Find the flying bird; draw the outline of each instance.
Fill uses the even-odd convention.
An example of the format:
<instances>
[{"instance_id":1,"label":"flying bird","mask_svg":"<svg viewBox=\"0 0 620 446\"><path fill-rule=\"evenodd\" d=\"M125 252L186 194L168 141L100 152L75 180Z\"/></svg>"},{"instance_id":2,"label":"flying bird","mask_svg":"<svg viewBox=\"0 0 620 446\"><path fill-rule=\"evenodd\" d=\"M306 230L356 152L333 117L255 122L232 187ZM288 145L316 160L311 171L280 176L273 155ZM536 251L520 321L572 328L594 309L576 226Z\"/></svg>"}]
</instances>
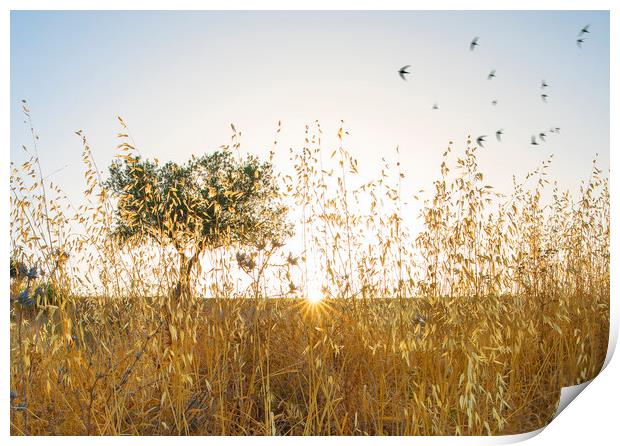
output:
<instances>
[{"instance_id":1,"label":"flying bird","mask_svg":"<svg viewBox=\"0 0 620 446\"><path fill-rule=\"evenodd\" d=\"M541 84L541 88L545 88L549 86L546 82L545 80L542 80Z\"/></svg>"},{"instance_id":2,"label":"flying bird","mask_svg":"<svg viewBox=\"0 0 620 446\"><path fill-rule=\"evenodd\" d=\"M480 135L476 140L477 144L481 147L484 147L482 143L485 142L485 139L487 135Z\"/></svg>"},{"instance_id":3,"label":"flying bird","mask_svg":"<svg viewBox=\"0 0 620 446\"><path fill-rule=\"evenodd\" d=\"M406 65L402 67L398 72L401 78L406 81L407 80L405 76L405 74L410 74L407 70L410 66L411 65Z\"/></svg>"},{"instance_id":4,"label":"flying bird","mask_svg":"<svg viewBox=\"0 0 620 446\"><path fill-rule=\"evenodd\" d=\"M538 135L540 140L544 142L547 140L545 140L546 134L544 132L540 132L542 133L538 133L540 134Z\"/></svg>"},{"instance_id":5,"label":"flying bird","mask_svg":"<svg viewBox=\"0 0 620 446\"><path fill-rule=\"evenodd\" d=\"M547 99L548 95L546 94L541 94L541 99L542 97L543 102L547 102Z\"/></svg>"},{"instance_id":6,"label":"flying bird","mask_svg":"<svg viewBox=\"0 0 620 446\"><path fill-rule=\"evenodd\" d=\"M490 80L494 78L495 76L495 74L496 70L492 70L488 75L487 79Z\"/></svg>"},{"instance_id":7,"label":"flying bird","mask_svg":"<svg viewBox=\"0 0 620 446\"><path fill-rule=\"evenodd\" d=\"M503 134L503 129L499 129L501 130L497 130L495 134L496 134L496 137L499 142L501 142L501 137Z\"/></svg>"},{"instance_id":8,"label":"flying bird","mask_svg":"<svg viewBox=\"0 0 620 446\"><path fill-rule=\"evenodd\" d=\"M479 38L477 37L476 37L471 41L470 46L470 51L472 51L476 48L475 47L479 45L478 42L477 44Z\"/></svg>"},{"instance_id":9,"label":"flying bird","mask_svg":"<svg viewBox=\"0 0 620 446\"><path fill-rule=\"evenodd\" d=\"M496 106L498 102L497 99L493 99L491 103L493 106Z\"/></svg>"},{"instance_id":10,"label":"flying bird","mask_svg":"<svg viewBox=\"0 0 620 446\"><path fill-rule=\"evenodd\" d=\"M434 110L438 110L439 108L436 102L434 105L433 103L432 109Z\"/></svg>"},{"instance_id":11,"label":"flying bird","mask_svg":"<svg viewBox=\"0 0 620 446\"><path fill-rule=\"evenodd\" d=\"M560 128L559 127L555 127L555 132L559 134L560 132Z\"/></svg>"},{"instance_id":12,"label":"flying bird","mask_svg":"<svg viewBox=\"0 0 620 446\"><path fill-rule=\"evenodd\" d=\"M532 135L531 140L531 145L540 145L538 144L540 143L536 142L535 135Z\"/></svg>"},{"instance_id":13,"label":"flying bird","mask_svg":"<svg viewBox=\"0 0 620 446\"><path fill-rule=\"evenodd\" d=\"M581 36L586 33L589 33L589 27L590 25L588 24L581 29L579 33L579 36Z\"/></svg>"},{"instance_id":14,"label":"flying bird","mask_svg":"<svg viewBox=\"0 0 620 446\"><path fill-rule=\"evenodd\" d=\"M584 43L584 39L580 38L579 40L578 38L576 42L578 47L581 48L582 46L583 41Z\"/></svg>"}]
</instances>

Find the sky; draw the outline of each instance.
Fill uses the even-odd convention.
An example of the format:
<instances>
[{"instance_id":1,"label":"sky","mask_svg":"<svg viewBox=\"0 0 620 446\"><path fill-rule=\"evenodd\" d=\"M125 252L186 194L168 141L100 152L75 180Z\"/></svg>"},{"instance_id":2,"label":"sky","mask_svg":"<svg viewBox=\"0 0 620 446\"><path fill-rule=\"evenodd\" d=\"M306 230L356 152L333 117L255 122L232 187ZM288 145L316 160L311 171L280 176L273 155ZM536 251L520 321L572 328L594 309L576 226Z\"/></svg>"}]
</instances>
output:
<instances>
[{"instance_id":1,"label":"sky","mask_svg":"<svg viewBox=\"0 0 620 446\"><path fill-rule=\"evenodd\" d=\"M182 162L194 154L209 152L230 141L231 123L242 132L243 150L265 156L271 148L278 121L282 121L276 167L284 171L289 149L303 146L304 126L318 119L322 125L326 151L338 145L337 132L341 118L350 134L344 144L359 161L362 177L377 174L382 156L393 160L398 145L403 169L406 173L405 195L430 186L438 175L441 156L450 140L461 150L468 136L488 135L478 161L487 181L502 192L509 192L513 175L522 176L554 153L551 175L561 187L575 190L581 179L588 178L592 158L599 152L599 165L606 173L609 168L609 16L607 11L522 11L248 12L12 11L11 16L11 161L25 160L21 145L32 142L21 113L21 99L27 99L40 140L39 151L44 171L77 202L84 188L81 141L74 132L81 128L90 141L98 166L104 170L114 157L119 127L116 115L122 116L143 156ZM531 147L530 135L560 126L560 134L548 134L547 143ZM591 25L581 49L575 44L580 28ZM406 82L397 73L403 65L412 65ZM541 80L548 82L546 103L541 100ZM479 46L471 52L468 44L477 35ZM501 143L494 136L497 129L504 129ZM486 79L491 70L497 70L495 79Z\"/></svg>"}]
</instances>

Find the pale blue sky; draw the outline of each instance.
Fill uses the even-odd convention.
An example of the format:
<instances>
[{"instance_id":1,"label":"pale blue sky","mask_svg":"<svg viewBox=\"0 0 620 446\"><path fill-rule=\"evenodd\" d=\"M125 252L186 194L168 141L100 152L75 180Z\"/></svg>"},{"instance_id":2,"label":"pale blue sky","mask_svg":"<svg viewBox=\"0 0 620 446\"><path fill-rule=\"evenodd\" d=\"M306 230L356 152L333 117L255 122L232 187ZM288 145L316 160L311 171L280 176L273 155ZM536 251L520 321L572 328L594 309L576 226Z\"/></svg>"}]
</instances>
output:
<instances>
[{"instance_id":1,"label":"pale blue sky","mask_svg":"<svg viewBox=\"0 0 620 446\"><path fill-rule=\"evenodd\" d=\"M40 156L46 173L68 166L53 177L76 201L84 188L81 143L73 131L83 128L90 141L100 168L106 168L115 153L118 114L128 123L142 155L181 162L191 155L211 151L230 140L230 122L243 132L244 149L260 154L269 151L278 119L284 123L279 145L286 160L289 147L302 146L304 125L319 118L325 131L324 144L328 150L337 144L336 131L342 118L351 134L346 145L359 160L364 175L376 172L381 155L393 157L394 147L400 144L407 193L428 186L437 175L441 154L450 139L462 148L467 134L489 136L479 162L490 183L507 192L512 174L523 175L551 153L556 154L551 173L563 187L574 188L589 172L591 158L599 151L602 169L609 169L609 13L600 11L484 12L11 12L11 161L23 161L22 145L30 142L21 114L20 99L28 100L41 141ZM534 149L529 143L531 133L548 130L550 126L562 127L560 135L549 135L547 143ZM587 23L591 32L581 50L576 45L577 33ZM412 73L407 83L398 78L397 69L410 63ZM540 100L542 78L550 84L548 104ZM471 53L468 42L478 35L480 46ZM496 142L494 132L503 127L504 142ZM486 75L495 68L497 77L489 82ZM441 109L430 110L436 101Z\"/></svg>"}]
</instances>

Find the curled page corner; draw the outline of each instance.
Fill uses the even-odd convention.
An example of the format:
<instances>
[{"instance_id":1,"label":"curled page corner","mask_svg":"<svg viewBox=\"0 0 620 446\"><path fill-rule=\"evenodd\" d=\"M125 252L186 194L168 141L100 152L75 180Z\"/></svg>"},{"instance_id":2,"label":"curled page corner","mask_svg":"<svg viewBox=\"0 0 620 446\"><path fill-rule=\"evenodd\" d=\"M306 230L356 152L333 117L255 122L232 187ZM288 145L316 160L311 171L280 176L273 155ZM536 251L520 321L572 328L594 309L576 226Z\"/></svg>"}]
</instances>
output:
<instances>
[{"instance_id":1,"label":"curled page corner","mask_svg":"<svg viewBox=\"0 0 620 446\"><path fill-rule=\"evenodd\" d=\"M594 380L590 380L583 383L577 385L564 387L561 390L560 398L556 412L554 416L554 420L582 391Z\"/></svg>"},{"instance_id":2,"label":"curled page corner","mask_svg":"<svg viewBox=\"0 0 620 446\"><path fill-rule=\"evenodd\" d=\"M609 338L607 352L604 363L600 372L605 369L611 360L616 348L618 338L619 322L617 314L617 307L613 300L610 299L610 303Z\"/></svg>"},{"instance_id":3,"label":"curled page corner","mask_svg":"<svg viewBox=\"0 0 620 446\"><path fill-rule=\"evenodd\" d=\"M536 436L544 430L546 426L540 428L533 431L518 434L498 436L499 437L492 437L495 439L494 444L514 444L522 442L532 438Z\"/></svg>"},{"instance_id":4,"label":"curled page corner","mask_svg":"<svg viewBox=\"0 0 620 446\"><path fill-rule=\"evenodd\" d=\"M618 329L619 323L615 306L612 300L610 307L610 317L609 338L607 352L603 365L597 376L607 367L613 356L616 348L618 337ZM590 384L596 377L578 385L563 387L561 390L560 398L554 419Z\"/></svg>"}]
</instances>

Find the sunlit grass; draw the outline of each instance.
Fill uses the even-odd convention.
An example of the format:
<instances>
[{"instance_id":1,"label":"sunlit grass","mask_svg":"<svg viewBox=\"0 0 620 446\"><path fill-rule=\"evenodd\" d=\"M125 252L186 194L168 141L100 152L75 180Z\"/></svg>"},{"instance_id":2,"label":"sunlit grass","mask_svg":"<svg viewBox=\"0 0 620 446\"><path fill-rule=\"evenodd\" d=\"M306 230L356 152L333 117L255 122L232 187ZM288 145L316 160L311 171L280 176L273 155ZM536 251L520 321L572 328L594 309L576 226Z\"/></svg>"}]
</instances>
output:
<instances>
[{"instance_id":1,"label":"sunlit grass","mask_svg":"<svg viewBox=\"0 0 620 446\"><path fill-rule=\"evenodd\" d=\"M412 235L403 223L400 166L384 169L376 180L356 184L357 162L345 148L344 131L339 131L339 148L322 151L318 122L306 130L304 147L291 153L291 174L279 177L282 199L289 203L303 252L291 253L287 244L249 247L231 243L206 252L202 269L192 276L193 293L178 292L178 258L174 250L140 241L122 245L109 236L116 199L104 189L89 144L83 135L86 188L84 202L75 210L56 186L42 181L36 151L26 163L11 165L11 255L16 261L11 287L11 433L19 435L73 434L120 435L202 434L207 435L480 435L524 432L544 426L554 413L561 385L573 385L596 377L606 354L609 318L609 181L595 165L575 199L549 179L550 160L514 184L512 193L496 194L478 169L476 149L469 140L461 152L449 145L420 216L425 229ZM122 120L121 138L126 142L129 132ZM44 270L34 274L16 262ZM239 150L236 130L230 150ZM550 190L551 199L543 203L543 190ZM125 145L121 156L134 156Z\"/></svg>"}]
</instances>

